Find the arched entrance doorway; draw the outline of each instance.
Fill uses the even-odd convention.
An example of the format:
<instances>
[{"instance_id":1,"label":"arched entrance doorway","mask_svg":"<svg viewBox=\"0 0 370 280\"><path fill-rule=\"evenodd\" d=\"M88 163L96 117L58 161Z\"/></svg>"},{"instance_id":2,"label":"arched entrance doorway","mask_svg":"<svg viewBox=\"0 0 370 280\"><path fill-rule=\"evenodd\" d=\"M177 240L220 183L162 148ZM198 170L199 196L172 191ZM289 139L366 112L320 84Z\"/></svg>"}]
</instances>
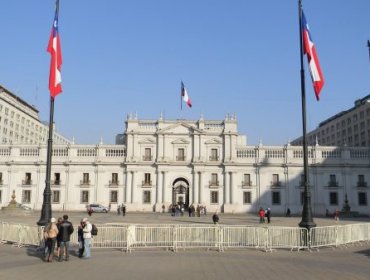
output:
<instances>
[{"instance_id":1,"label":"arched entrance doorway","mask_svg":"<svg viewBox=\"0 0 370 280\"><path fill-rule=\"evenodd\" d=\"M175 204L182 206L186 209L188 208L189 204L189 183L186 179L182 178L179 178L174 181L173 185L172 194L172 205L177 205Z\"/></svg>"}]
</instances>

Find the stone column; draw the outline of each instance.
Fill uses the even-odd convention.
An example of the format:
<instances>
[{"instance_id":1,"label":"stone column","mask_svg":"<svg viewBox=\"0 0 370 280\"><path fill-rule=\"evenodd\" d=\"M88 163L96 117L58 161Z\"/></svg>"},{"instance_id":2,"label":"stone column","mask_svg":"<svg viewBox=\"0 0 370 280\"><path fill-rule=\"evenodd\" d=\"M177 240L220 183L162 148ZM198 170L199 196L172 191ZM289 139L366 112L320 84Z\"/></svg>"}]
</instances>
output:
<instances>
[{"instance_id":1,"label":"stone column","mask_svg":"<svg viewBox=\"0 0 370 280\"><path fill-rule=\"evenodd\" d=\"M234 180L234 173L232 172L230 172L230 181L229 196L229 203L232 204L233 204L233 192L234 186L233 188Z\"/></svg>"},{"instance_id":2,"label":"stone column","mask_svg":"<svg viewBox=\"0 0 370 280\"><path fill-rule=\"evenodd\" d=\"M156 191L156 204L162 203L162 181L161 174L162 172L157 170L157 174Z\"/></svg>"},{"instance_id":3,"label":"stone column","mask_svg":"<svg viewBox=\"0 0 370 280\"><path fill-rule=\"evenodd\" d=\"M198 178L198 174L195 170L193 173L193 181L192 185L193 189L193 203L195 204L199 204L198 197L199 199L199 187Z\"/></svg>"},{"instance_id":4,"label":"stone column","mask_svg":"<svg viewBox=\"0 0 370 280\"><path fill-rule=\"evenodd\" d=\"M230 187L230 183L229 172L225 171L224 174L224 196L223 203L225 204L229 204L229 197Z\"/></svg>"},{"instance_id":5,"label":"stone column","mask_svg":"<svg viewBox=\"0 0 370 280\"><path fill-rule=\"evenodd\" d=\"M202 204L203 204L203 198L202 194L203 190L203 179L202 172L197 173L199 174L199 189L198 187L199 193L199 203Z\"/></svg>"},{"instance_id":6,"label":"stone column","mask_svg":"<svg viewBox=\"0 0 370 280\"><path fill-rule=\"evenodd\" d=\"M128 171L126 173L126 188L125 203L129 203L129 205L132 201L131 200L131 193L132 177L132 172Z\"/></svg>"},{"instance_id":7,"label":"stone column","mask_svg":"<svg viewBox=\"0 0 370 280\"><path fill-rule=\"evenodd\" d=\"M131 203L135 203L136 197L136 173L135 171L131 171L132 176L131 185Z\"/></svg>"}]
</instances>

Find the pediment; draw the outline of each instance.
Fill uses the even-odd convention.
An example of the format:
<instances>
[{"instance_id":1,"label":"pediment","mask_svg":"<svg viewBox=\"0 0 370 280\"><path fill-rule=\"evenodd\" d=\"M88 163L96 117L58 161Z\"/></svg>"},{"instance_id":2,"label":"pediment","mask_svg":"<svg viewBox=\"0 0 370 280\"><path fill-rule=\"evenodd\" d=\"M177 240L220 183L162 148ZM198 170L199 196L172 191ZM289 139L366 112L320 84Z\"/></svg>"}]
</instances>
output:
<instances>
[{"instance_id":1,"label":"pediment","mask_svg":"<svg viewBox=\"0 0 370 280\"><path fill-rule=\"evenodd\" d=\"M137 142L140 144L154 144L156 143L155 140L148 138L144 138L146 139L143 139Z\"/></svg>"},{"instance_id":2,"label":"pediment","mask_svg":"<svg viewBox=\"0 0 370 280\"><path fill-rule=\"evenodd\" d=\"M187 134L191 133L195 131L201 132L200 130L193 126L186 123L180 122L171 125L167 127L162 129L161 132L163 134Z\"/></svg>"},{"instance_id":3,"label":"pediment","mask_svg":"<svg viewBox=\"0 0 370 280\"><path fill-rule=\"evenodd\" d=\"M215 138L213 138L211 139L206 141L205 144L222 144L220 140Z\"/></svg>"},{"instance_id":4,"label":"pediment","mask_svg":"<svg viewBox=\"0 0 370 280\"><path fill-rule=\"evenodd\" d=\"M171 142L173 144L187 144L191 143L187 140L183 138L178 138L180 139L177 139Z\"/></svg>"}]
</instances>

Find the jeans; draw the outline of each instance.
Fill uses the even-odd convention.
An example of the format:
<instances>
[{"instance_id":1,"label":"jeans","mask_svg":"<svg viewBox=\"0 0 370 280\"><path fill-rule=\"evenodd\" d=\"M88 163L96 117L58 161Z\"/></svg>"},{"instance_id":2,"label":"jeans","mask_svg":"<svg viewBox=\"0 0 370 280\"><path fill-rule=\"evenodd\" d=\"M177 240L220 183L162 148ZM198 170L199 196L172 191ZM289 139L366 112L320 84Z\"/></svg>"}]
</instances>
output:
<instances>
[{"instance_id":1,"label":"jeans","mask_svg":"<svg viewBox=\"0 0 370 280\"><path fill-rule=\"evenodd\" d=\"M91 242L91 238L85 238L84 241L84 253L83 257L85 258L89 258L91 257L90 248Z\"/></svg>"},{"instance_id":2,"label":"jeans","mask_svg":"<svg viewBox=\"0 0 370 280\"><path fill-rule=\"evenodd\" d=\"M64 248L65 246L65 258L68 259L69 257L69 243L71 242L67 241L61 241L60 244L60 259L63 255Z\"/></svg>"}]
</instances>

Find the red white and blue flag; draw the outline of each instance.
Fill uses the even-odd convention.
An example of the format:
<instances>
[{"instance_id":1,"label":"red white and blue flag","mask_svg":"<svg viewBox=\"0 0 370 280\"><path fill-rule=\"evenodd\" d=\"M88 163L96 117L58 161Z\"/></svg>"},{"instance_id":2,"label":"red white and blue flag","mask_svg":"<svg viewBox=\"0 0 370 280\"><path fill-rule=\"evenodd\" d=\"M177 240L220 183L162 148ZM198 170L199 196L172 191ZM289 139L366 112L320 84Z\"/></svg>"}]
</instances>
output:
<instances>
[{"instance_id":1,"label":"red white and blue flag","mask_svg":"<svg viewBox=\"0 0 370 280\"><path fill-rule=\"evenodd\" d=\"M324 78L321 69L316 51L308 25L305 16L302 10L302 28L303 46L304 54L308 55L307 56L310 72L311 76L316 97L318 101L320 97L320 92L324 85Z\"/></svg>"},{"instance_id":2,"label":"red white and blue flag","mask_svg":"<svg viewBox=\"0 0 370 280\"><path fill-rule=\"evenodd\" d=\"M49 88L52 99L57 95L62 92L61 81L61 73L62 57L60 39L58 29L58 1L56 6L55 16L48 45L47 50L51 56L50 72L49 81Z\"/></svg>"},{"instance_id":3,"label":"red white and blue flag","mask_svg":"<svg viewBox=\"0 0 370 280\"><path fill-rule=\"evenodd\" d=\"M184 85L182 81L181 83L181 95L183 100L187 105L190 109L192 107L192 103L190 98ZM182 109L182 106L181 107Z\"/></svg>"}]
</instances>

